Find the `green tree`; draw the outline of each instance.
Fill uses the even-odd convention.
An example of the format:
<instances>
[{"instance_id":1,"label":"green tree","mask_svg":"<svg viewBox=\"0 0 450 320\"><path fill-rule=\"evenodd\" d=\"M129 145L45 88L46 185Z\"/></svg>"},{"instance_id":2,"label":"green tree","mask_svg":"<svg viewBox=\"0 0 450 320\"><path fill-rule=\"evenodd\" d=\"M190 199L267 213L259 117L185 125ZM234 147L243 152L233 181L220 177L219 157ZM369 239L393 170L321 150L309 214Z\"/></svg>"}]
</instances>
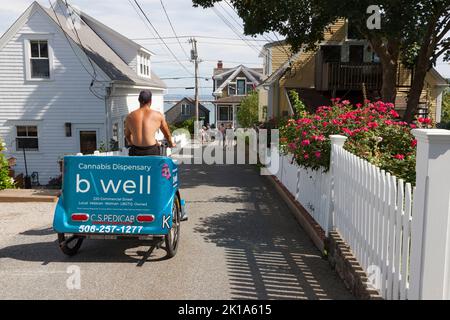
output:
<instances>
[{"instance_id":1,"label":"green tree","mask_svg":"<svg viewBox=\"0 0 450 320\"><path fill-rule=\"evenodd\" d=\"M246 97L241 102L239 110L237 114L237 119L239 123L242 127L249 128L256 124L258 121L258 95L255 90Z\"/></svg>"},{"instance_id":2,"label":"green tree","mask_svg":"<svg viewBox=\"0 0 450 320\"><path fill-rule=\"evenodd\" d=\"M282 0L276 1L268 0L250 1L230 0L230 2L244 22L244 30L246 35L256 35L274 31L286 37L287 43L291 45L293 52L297 52L300 48L313 49L324 39L324 31L333 23L342 18L348 19L362 37L368 40L376 54L380 57L383 73L382 97L385 102L395 102L398 65L399 60L408 60L415 69L412 86L405 115L405 120L411 121L417 109L426 74L429 69L439 56L444 55L449 59L450 39L448 35L450 28L450 0L379 0L375 3L380 7L381 29L369 29L366 22L370 16L366 10L373 4L373 0ZM221 0L193 0L194 6L210 7Z\"/></svg>"}]
</instances>

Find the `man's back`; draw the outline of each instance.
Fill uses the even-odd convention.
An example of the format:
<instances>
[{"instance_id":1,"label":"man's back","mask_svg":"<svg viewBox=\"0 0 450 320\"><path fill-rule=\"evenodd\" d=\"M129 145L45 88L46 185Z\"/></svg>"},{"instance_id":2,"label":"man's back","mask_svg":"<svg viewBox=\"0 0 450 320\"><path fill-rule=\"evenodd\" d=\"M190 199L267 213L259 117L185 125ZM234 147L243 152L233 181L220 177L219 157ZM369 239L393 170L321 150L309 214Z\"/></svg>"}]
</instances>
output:
<instances>
[{"instance_id":1,"label":"man's back","mask_svg":"<svg viewBox=\"0 0 450 320\"><path fill-rule=\"evenodd\" d=\"M156 132L160 129L163 119L162 114L147 107L144 107L132 112L127 119L127 127L131 134L131 141L128 141L133 145L139 147L144 147L153 146L157 144L155 137Z\"/></svg>"}]
</instances>

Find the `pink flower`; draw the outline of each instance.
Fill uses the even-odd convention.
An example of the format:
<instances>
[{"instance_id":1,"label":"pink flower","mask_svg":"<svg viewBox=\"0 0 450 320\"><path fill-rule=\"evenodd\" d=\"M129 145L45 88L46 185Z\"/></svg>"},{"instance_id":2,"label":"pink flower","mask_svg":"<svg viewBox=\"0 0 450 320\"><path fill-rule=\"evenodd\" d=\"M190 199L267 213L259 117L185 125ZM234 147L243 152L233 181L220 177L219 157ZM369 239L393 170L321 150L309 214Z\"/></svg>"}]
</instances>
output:
<instances>
[{"instance_id":1,"label":"pink flower","mask_svg":"<svg viewBox=\"0 0 450 320\"><path fill-rule=\"evenodd\" d=\"M308 154L304 154L304 158L305 160L309 159L309 155Z\"/></svg>"},{"instance_id":2,"label":"pink flower","mask_svg":"<svg viewBox=\"0 0 450 320\"><path fill-rule=\"evenodd\" d=\"M409 126L413 129L417 128L418 127L414 124L412 124Z\"/></svg>"},{"instance_id":3,"label":"pink flower","mask_svg":"<svg viewBox=\"0 0 450 320\"><path fill-rule=\"evenodd\" d=\"M419 123L426 124L431 124L431 119L427 118L420 117L417 119Z\"/></svg>"},{"instance_id":4,"label":"pink flower","mask_svg":"<svg viewBox=\"0 0 450 320\"><path fill-rule=\"evenodd\" d=\"M308 139L304 140L301 142L302 147L303 146L307 146L310 145L310 140L306 140Z\"/></svg>"},{"instance_id":5,"label":"pink flower","mask_svg":"<svg viewBox=\"0 0 450 320\"><path fill-rule=\"evenodd\" d=\"M341 129L343 130L343 132L349 135L352 135L353 133L350 129L346 128Z\"/></svg>"},{"instance_id":6,"label":"pink flower","mask_svg":"<svg viewBox=\"0 0 450 320\"><path fill-rule=\"evenodd\" d=\"M361 103L357 103L356 106L358 109L362 107L362 104Z\"/></svg>"},{"instance_id":7,"label":"pink flower","mask_svg":"<svg viewBox=\"0 0 450 320\"><path fill-rule=\"evenodd\" d=\"M394 158L400 160L404 160L405 158L405 156L401 154L398 154L394 156Z\"/></svg>"},{"instance_id":8,"label":"pink flower","mask_svg":"<svg viewBox=\"0 0 450 320\"><path fill-rule=\"evenodd\" d=\"M397 118L400 116L396 111L392 109L390 112L389 112L392 117Z\"/></svg>"},{"instance_id":9,"label":"pink flower","mask_svg":"<svg viewBox=\"0 0 450 320\"><path fill-rule=\"evenodd\" d=\"M324 122L322 123L323 127L327 127L329 123L328 122Z\"/></svg>"},{"instance_id":10,"label":"pink flower","mask_svg":"<svg viewBox=\"0 0 450 320\"><path fill-rule=\"evenodd\" d=\"M315 154L316 158L318 158L318 160L321 156L321 152L320 151L316 151Z\"/></svg>"},{"instance_id":11,"label":"pink flower","mask_svg":"<svg viewBox=\"0 0 450 320\"><path fill-rule=\"evenodd\" d=\"M374 122L369 122L368 125L368 127L373 129L378 127L379 126L378 123Z\"/></svg>"},{"instance_id":12,"label":"pink flower","mask_svg":"<svg viewBox=\"0 0 450 320\"><path fill-rule=\"evenodd\" d=\"M417 146L417 141L415 138L413 141L412 139L411 146L412 148L413 146L413 148Z\"/></svg>"},{"instance_id":13,"label":"pink flower","mask_svg":"<svg viewBox=\"0 0 450 320\"><path fill-rule=\"evenodd\" d=\"M288 146L288 148L292 151L296 150L296 144L294 143L289 143Z\"/></svg>"},{"instance_id":14,"label":"pink flower","mask_svg":"<svg viewBox=\"0 0 450 320\"><path fill-rule=\"evenodd\" d=\"M345 100L341 102L343 103L341 104L346 105L350 105L350 101L349 100Z\"/></svg>"}]
</instances>

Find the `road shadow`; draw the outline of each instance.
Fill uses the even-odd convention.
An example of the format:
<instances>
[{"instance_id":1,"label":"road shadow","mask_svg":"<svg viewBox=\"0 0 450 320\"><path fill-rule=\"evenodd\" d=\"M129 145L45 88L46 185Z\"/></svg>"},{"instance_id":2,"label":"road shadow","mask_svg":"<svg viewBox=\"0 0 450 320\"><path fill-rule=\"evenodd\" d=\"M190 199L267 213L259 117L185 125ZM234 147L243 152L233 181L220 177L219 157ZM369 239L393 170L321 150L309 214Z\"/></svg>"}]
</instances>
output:
<instances>
[{"instance_id":1,"label":"road shadow","mask_svg":"<svg viewBox=\"0 0 450 320\"><path fill-rule=\"evenodd\" d=\"M207 241L225 249L229 282L233 299L352 299L351 295L337 276L331 269L328 263L299 226L285 204L280 200L275 191L265 178L258 176L252 168L245 173L241 173L240 180L244 183L235 196L218 196L208 201L232 204L241 203L240 208L229 212L223 212L199 219L193 231L199 234ZM221 182L225 186L228 182L228 171Z\"/></svg>"},{"instance_id":2,"label":"road shadow","mask_svg":"<svg viewBox=\"0 0 450 320\"><path fill-rule=\"evenodd\" d=\"M6 258L31 262L41 262L42 266L51 263L134 263L138 268L149 262L154 262L161 261L166 259L166 251L161 248L152 250L152 242L139 240L128 239L122 240L85 240L78 254L71 257L65 255L60 251L57 240L51 241L30 243L11 246L0 249L0 259Z\"/></svg>"}]
</instances>

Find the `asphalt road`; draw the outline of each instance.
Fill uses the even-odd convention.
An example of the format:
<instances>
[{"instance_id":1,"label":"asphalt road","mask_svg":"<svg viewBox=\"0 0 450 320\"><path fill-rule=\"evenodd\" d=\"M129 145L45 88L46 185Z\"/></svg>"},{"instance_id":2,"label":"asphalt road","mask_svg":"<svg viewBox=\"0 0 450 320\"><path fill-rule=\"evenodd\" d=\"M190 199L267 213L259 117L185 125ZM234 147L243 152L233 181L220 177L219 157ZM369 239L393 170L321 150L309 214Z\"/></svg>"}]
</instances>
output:
<instances>
[{"instance_id":1,"label":"asphalt road","mask_svg":"<svg viewBox=\"0 0 450 320\"><path fill-rule=\"evenodd\" d=\"M147 258L149 248L145 242L126 240L87 240L76 257L67 257L60 252L52 229L53 205L40 203L10 203L0 205L0 299L351 299L351 296L292 216L288 209L265 178L260 176L256 168L251 166L191 166L183 165L181 169L182 196L186 199L190 219L182 224L180 246L176 257L169 260L161 260L165 252L159 249ZM74 281L72 272L80 270L80 282Z\"/></svg>"}]
</instances>

